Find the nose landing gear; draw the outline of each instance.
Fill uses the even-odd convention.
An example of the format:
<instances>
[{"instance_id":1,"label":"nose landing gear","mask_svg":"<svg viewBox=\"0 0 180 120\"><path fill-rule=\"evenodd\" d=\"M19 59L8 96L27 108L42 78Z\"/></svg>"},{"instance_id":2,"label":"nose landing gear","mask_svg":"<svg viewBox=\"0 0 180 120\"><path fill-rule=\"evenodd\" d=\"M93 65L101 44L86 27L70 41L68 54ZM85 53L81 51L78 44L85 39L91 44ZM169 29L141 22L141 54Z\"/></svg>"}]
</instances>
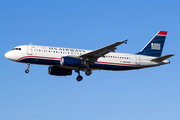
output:
<instances>
[{"instance_id":1,"label":"nose landing gear","mask_svg":"<svg viewBox=\"0 0 180 120\"><path fill-rule=\"evenodd\" d=\"M30 63L27 63L27 70L26 68L25 73L29 73L29 71Z\"/></svg>"}]
</instances>

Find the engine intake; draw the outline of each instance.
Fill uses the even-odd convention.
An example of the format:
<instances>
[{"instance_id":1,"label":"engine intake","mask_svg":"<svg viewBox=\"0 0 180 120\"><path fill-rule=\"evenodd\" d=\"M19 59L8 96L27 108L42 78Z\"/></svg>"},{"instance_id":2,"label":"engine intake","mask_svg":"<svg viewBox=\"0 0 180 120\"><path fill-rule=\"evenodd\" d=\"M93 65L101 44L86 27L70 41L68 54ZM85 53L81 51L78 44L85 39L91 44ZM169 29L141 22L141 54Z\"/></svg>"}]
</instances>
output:
<instances>
[{"instance_id":1,"label":"engine intake","mask_svg":"<svg viewBox=\"0 0 180 120\"><path fill-rule=\"evenodd\" d=\"M50 75L63 76L72 75L72 70L71 69L67 69L59 67L53 66L49 66L48 69L48 71Z\"/></svg>"},{"instance_id":2,"label":"engine intake","mask_svg":"<svg viewBox=\"0 0 180 120\"><path fill-rule=\"evenodd\" d=\"M68 57L62 57L61 60L61 65L66 66L81 66L86 65L86 61L76 58L67 56Z\"/></svg>"}]
</instances>

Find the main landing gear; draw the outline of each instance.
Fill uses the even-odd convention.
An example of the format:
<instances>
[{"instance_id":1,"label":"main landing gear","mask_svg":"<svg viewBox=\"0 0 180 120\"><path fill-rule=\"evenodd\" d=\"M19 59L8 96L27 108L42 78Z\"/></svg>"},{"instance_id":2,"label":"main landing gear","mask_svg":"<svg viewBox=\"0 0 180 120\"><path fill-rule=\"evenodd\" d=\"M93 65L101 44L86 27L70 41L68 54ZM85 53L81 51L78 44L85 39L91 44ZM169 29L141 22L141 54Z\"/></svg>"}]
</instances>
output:
<instances>
[{"instance_id":1,"label":"main landing gear","mask_svg":"<svg viewBox=\"0 0 180 120\"><path fill-rule=\"evenodd\" d=\"M77 71L78 75L76 79L79 83L83 78L80 74L80 71L79 70L75 70L76 73Z\"/></svg>"},{"instance_id":2,"label":"main landing gear","mask_svg":"<svg viewBox=\"0 0 180 120\"><path fill-rule=\"evenodd\" d=\"M92 72L89 68L89 62L87 62L86 65L87 69L85 73L87 76L88 76L92 74Z\"/></svg>"},{"instance_id":3,"label":"main landing gear","mask_svg":"<svg viewBox=\"0 0 180 120\"><path fill-rule=\"evenodd\" d=\"M92 74L92 72L89 68L88 70L86 70L85 74L88 76Z\"/></svg>"},{"instance_id":4,"label":"main landing gear","mask_svg":"<svg viewBox=\"0 0 180 120\"><path fill-rule=\"evenodd\" d=\"M92 72L89 68L89 62L87 62L86 65L87 69L85 73L88 77L90 74L91 76ZM80 74L80 70L76 70L74 71L78 73L78 75L76 79L79 83L83 78Z\"/></svg>"},{"instance_id":5,"label":"main landing gear","mask_svg":"<svg viewBox=\"0 0 180 120\"><path fill-rule=\"evenodd\" d=\"M30 63L27 63L27 70L26 68L25 73L29 73L29 71Z\"/></svg>"},{"instance_id":6,"label":"main landing gear","mask_svg":"<svg viewBox=\"0 0 180 120\"><path fill-rule=\"evenodd\" d=\"M80 70L76 70L74 71L78 73L78 75L76 79L79 83L83 78L80 74ZM86 70L85 74L88 76L92 74L92 72L89 68L88 70Z\"/></svg>"}]
</instances>

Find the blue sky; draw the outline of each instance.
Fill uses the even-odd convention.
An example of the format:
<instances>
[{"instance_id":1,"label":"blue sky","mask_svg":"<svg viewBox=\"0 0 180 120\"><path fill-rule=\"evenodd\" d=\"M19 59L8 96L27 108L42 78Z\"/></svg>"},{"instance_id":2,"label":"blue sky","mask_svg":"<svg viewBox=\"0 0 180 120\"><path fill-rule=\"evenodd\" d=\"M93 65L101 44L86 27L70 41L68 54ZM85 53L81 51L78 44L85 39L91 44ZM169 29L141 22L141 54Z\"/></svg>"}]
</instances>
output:
<instances>
[{"instance_id":1,"label":"blue sky","mask_svg":"<svg viewBox=\"0 0 180 120\"><path fill-rule=\"evenodd\" d=\"M179 7L180 1L176 0L168 1L158 1L153 0L149 1L137 0L138 1L130 0L108 0L74 1L70 0L66 1L56 0L50 1L38 0L18 0L14 1L8 0L0 0L0 29L1 67L0 71L1 75L0 84L0 119L3 120L91 120L117 120L121 119L126 120L170 120L180 120L180 78L179 74L180 68L179 60L180 58L179 53L180 49L179 47L180 9ZM26 64L18 63L7 60L4 56L5 52L9 51L15 46L28 44L54 46L60 47L79 48L93 50L121 40L129 39L128 44L123 44L118 47L117 52L132 53L139 52L144 46L159 30L164 30L168 32L163 52L163 55L174 53L174 57L170 58L172 64L139 70L114 72L110 71L93 71L92 76L85 76L84 72L80 72L84 78L81 82L76 82L77 73L73 72L73 76L63 77L52 76L48 74L48 66L36 65L30 65L30 74L25 74Z\"/></svg>"}]
</instances>

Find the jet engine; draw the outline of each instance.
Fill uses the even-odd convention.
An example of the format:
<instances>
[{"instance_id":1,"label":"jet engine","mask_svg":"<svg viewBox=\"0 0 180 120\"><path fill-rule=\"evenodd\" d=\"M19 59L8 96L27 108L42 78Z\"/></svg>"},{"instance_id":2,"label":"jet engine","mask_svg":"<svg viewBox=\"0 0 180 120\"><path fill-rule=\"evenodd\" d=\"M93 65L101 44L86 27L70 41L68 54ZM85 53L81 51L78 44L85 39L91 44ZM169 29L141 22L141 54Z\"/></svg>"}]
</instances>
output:
<instances>
[{"instance_id":1,"label":"jet engine","mask_svg":"<svg viewBox=\"0 0 180 120\"><path fill-rule=\"evenodd\" d=\"M63 76L72 75L72 70L71 69L67 69L59 67L53 66L49 66L48 69L48 71L50 75Z\"/></svg>"},{"instance_id":2,"label":"jet engine","mask_svg":"<svg viewBox=\"0 0 180 120\"><path fill-rule=\"evenodd\" d=\"M62 57L61 60L61 65L64 66L81 66L86 65L86 61L73 57L65 56L67 57Z\"/></svg>"}]
</instances>

